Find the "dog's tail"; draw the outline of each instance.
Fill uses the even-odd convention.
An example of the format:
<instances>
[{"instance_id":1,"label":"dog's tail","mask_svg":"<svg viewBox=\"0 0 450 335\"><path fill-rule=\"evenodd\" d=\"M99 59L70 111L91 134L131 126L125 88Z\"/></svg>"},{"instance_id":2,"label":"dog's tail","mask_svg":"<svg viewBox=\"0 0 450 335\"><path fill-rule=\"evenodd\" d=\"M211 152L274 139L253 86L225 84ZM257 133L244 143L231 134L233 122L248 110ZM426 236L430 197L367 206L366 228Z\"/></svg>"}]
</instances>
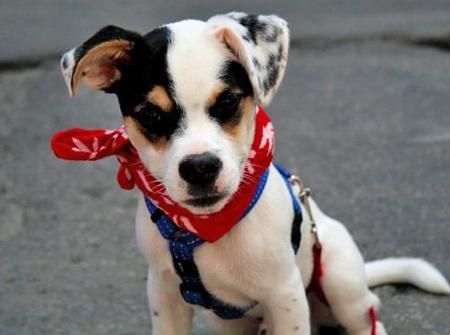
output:
<instances>
[{"instance_id":1,"label":"dog's tail","mask_svg":"<svg viewBox=\"0 0 450 335\"><path fill-rule=\"evenodd\" d=\"M430 293L443 294L450 294L450 287L447 281L441 273L432 265L424 260L416 258L387 258L366 263L365 268L369 287L372 287L387 284L410 284Z\"/></svg>"}]
</instances>

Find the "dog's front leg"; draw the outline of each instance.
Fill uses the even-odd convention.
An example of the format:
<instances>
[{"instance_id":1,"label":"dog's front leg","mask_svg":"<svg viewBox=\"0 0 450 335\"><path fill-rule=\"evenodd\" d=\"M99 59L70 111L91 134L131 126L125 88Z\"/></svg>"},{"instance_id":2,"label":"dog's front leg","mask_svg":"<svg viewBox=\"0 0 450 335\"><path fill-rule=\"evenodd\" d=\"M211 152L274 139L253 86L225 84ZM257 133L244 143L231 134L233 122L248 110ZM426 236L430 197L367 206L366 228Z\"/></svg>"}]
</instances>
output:
<instances>
[{"instance_id":1,"label":"dog's front leg","mask_svg":"<svg viewBox=\"0 0 450 335\"><path fill-rule=\"evenodd\" d=\"M263 304L265 318L269 325L270 330L269 335L285 335L289 334L302 335L311 335L309 307L301 277L296 266L289 279L273 286Z\"/></svg>"},{"instance_id":2,"label":"dog's front leg","mask_svg":"<svg viewBox=\"0 0 450 335\"><path fill-rule=\"evenodd\" d=\"M178 284L175 279L163 278L157 275L153 274L149 271L147 286L147 291L149 302L152 321L153 335L191 335L193 311L192 308L183 301L178 289Z\"/></svg>"}]
</instances>

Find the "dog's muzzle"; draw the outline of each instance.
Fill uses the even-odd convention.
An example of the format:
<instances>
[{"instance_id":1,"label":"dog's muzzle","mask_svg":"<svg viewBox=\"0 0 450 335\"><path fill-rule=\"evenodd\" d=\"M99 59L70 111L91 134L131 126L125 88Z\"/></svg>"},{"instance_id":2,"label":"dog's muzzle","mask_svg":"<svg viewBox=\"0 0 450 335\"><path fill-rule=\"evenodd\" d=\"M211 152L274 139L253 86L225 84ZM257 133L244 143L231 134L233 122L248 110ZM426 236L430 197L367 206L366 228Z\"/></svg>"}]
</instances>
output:
<instances>
[{"instance_id":1,"label":"dog's muzzle","mask_svg":"<svg viewBox=\"0 0 450 335\"><path fill-rule=\"evenodd\" d=\"M186 156L179 164L179 173L182 179L189 183L190 189L189 193L203 193L214 190L214 184L223 166L222 161L217 156L210 152L204 152L206 153ZM194 195L198 194L191 194Z\"/></svg>"},{"instance_id":2,"label":"dog's muzzle","mask_svg":"<svg viewBox=\"0 0 450 335\"><path fill-rule=\"evenodd\" d=\"M224 197L216 188L215 183L222 169L223 163L217 156L210 152L204 152L206 153L186 156L179 164L179 173L182 179L188 183L187 189L188 195L193 196L185 201L188 205L198 207L207 207L216 203Z\"/></svg>"}]
</instances>

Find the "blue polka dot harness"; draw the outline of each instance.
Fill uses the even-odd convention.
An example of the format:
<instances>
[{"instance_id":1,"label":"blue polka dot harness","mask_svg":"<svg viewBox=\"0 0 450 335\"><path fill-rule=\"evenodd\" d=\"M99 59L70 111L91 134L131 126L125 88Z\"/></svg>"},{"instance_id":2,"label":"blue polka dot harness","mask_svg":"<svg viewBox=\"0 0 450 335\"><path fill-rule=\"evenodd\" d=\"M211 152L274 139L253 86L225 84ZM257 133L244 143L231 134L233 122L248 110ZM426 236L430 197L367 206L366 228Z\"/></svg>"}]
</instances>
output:
<instances>
[{"instance_id":1,"label":"blue polka dot harness","mask_svg":"<svg viewBox=\"0 0 450 335\"><path fill-rule=\"evenodd\" d=\"M201 277L193 257L196 248L206 242L193 234L179 227L174 223L157 207L153 203L148 197L145 197L145 202L150 213L152 221L156 224L160 233L168 242L169 247L173 262L174 268L181 280L179 288L181 295L186 302L193 305L198 305L211 310L219 317L223 319L237 319L242 317L252 308L258 303L256 301L248 306L242 307L234 306L226 302L220 300L207 291L202 282ZM283 166L276 165L277 169L283 177L290 193L295 214L291 231L291 243L294 251L296 254L300 246L301 236L300 228L302 221L302 213L300 205L296 196L294 194L289 179L291 175ZM258 200L263 191L267 181L269 173L269 168L260 177L256 190L249 205L242 216L241 219L247 215L252 209Z\"/></svg>"}]
</instances>

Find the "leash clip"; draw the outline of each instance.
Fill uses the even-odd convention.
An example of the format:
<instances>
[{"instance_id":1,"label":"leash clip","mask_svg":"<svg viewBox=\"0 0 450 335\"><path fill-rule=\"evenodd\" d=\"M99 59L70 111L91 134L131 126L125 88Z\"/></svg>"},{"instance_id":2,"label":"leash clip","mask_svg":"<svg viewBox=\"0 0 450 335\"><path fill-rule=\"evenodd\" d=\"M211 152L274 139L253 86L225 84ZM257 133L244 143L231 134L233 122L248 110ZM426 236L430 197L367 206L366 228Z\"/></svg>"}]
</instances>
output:
<instances>
[{"instance_id":1,"label":"leash clip","mask_svg":"<svg viewBox=\"0 0 450 335\"><path fill-rule=\"evenodd\" d=\"M311 233L313 234L315 241L315 245L321 250L321 243L319 235L318 228L313 216L310 205L309 199L311 195L311 191L309 188L305 187L304 183L302 179L295 175L290 175L289 180L292 186L299 186L299 191L297 195L302 204L303 204L309 219L311 223Z\"/></svg>"}]
</instances>

